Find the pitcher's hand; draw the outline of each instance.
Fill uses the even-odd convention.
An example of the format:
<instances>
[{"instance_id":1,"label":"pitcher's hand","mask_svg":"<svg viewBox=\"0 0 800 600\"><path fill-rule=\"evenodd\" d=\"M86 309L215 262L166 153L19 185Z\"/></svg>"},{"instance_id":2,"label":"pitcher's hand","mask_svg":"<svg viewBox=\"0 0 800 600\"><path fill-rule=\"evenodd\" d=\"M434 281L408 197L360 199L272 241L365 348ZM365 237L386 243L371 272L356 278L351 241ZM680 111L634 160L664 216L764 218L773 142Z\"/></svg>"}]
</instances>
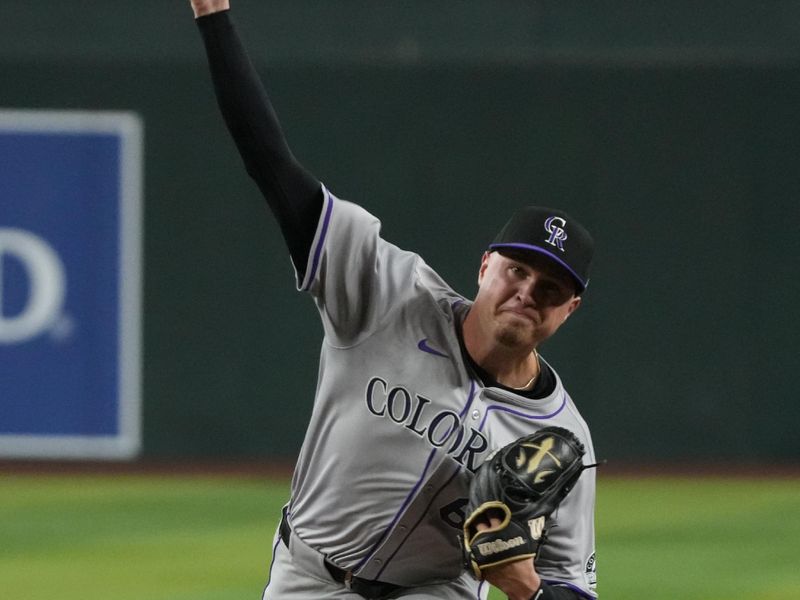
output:
<instances>
[{"instance_id":1,"label":"pitcher's hand","mask_svg":"<svg viewBox=\"0 0 800 600\"><path fill-rule=\"evenodd\" d=\"M230 4L229 0L190 0L191 5L195 18L221 11L230 9Z\"/></svg>"}]
</instances>

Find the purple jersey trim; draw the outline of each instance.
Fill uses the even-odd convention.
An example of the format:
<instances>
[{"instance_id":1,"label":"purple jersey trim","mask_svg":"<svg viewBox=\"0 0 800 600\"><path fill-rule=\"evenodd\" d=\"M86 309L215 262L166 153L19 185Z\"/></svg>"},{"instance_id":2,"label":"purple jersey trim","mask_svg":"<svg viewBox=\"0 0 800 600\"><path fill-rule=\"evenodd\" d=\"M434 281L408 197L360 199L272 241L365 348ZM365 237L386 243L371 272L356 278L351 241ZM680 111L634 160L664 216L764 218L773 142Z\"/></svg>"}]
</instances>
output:
<instances>
[{"instance_id":1,"label":"purple jersey trim","mask_svg":"<svg viewBox=\"0 0 800 600\"><path fill-rule=\"evenodd\" d=\"M315 278L318 267L321 254L326 238L331 216L333 205L333 198L325 188L325 195L327 204L320 234L319 239L315 248L310 272L307 277L307 283L303 290L307 292Z\"/></svg>"},{"instance_id":2,"label":"purple jersey trim","mask_svg":"<svg viewBox=\"0 0 800 600\"><path fill-rule=\"evenodd\" d=\"M416 496L419 489L423 482L434 457L437 453L437 448L434 448L429 455L422 473L420 477L413 487L390 523L378 540L369 551L365 557L356 566L353 570L358 571L364 564L368 562L387 537L394 529L395 525L410 503ZM471 380L471 386L469 391L466 405L459 415L461 418L466 414L474 398L475 392L475 382ZM448 431L448 438L452 433L452 431Z\"/></svg>"},{"instance_id":3,"label":"purple jersey trim","mask_svg":"<svg viewBox=\"0 0 800 600\"><path fill-rule=\"evenodd\" d=\"M485 411L484 416L480 424L479 429L482 432L489 415L493 410L510 413L510 414L532 420L544 420L552 418L559 414L566 407L566 394L563 394L563 399L561 405L552 413L545 415L533 415L517 410L509 408L505 406L493 405L489 406Z\"/></svg>"},{"instance_id":4,"label":"purple jersey trim","mask_svg":"<svg viewBox=\"0 0 800 600\"><path fill-rule=\"evenodd\" d=\"M575 592L579 594L582 598L586 598L588 600L596 600L596 597L585 590L575 585L568 582L556 580L550 580L542 579L543 582L547 584L555 587L556 586L566 587Z\"/></svg>"},{"instance_id":5,"label":"purple jersey trim","mask_svg":"<svg viewBox=\"0 0 800 600\"><path fill-rule=\"evenodd\" d=\"M433 449L428 458L421 476L411 490L392 520L379 539L362 561L360 561L352 571L358 571L365 563L369 561L388 535L393 531L394 527L409 504L416 496L416 494L425 478L427 472L436 453L436 449Z\"/></svg>"},{"instance_id":6,"label":"purple jersey trim","mask_svg":"<svg viewBox=\"0 0 800 600\"><path fill-rule=\"evenodd\" d=\"M464 417L464 416L470 408L474 399L476 390L476 384L474 380L471 380L470 383L470 390L469 390L467 402L463 410L459 413L459 417Z\"/></svg>"},{"instance_id":7,"label":"purple jersey trim","mask_svg":"<svg viewBox=\"0 0 800 600\"><path fill-rule=\"evenodd\" d=\"M464 431L463 425L465 416L471 406L475 396L476 386L475 381L470 381L470 389L466 405L464 407L459 414L459 422L460 432L457 441L453 442L454 446L460 444ZM443 439L442 445L449 440L455 429L451 428L447 432Z\"/></svg>"},{"instance_id":8,"label":"purple jersey trim","mask_svg":"<svg viewBox=\"0 0 800 600\"><path fill-rule=\"evenodd\" d=\"M584 289L588 286L589 280L585 280L574 271L569 265L556 255L543 248L532 245L520 243L504 243L502 244L493 244L488 247L492 250L495 250L505 248L514 248L527 250L537 252L545 255L552 259L562 266L577 279Z\"/></svg>"},{"instance_id":9,"label":"purple jersey trim","mask_svg":"<svg viewBox=\"0 0 800 600\"><path fill-rule=\"evenodd\" d=\"M478 598L480 600L482 591L483 588L486 583L486 581L484 580L482 580L479 585L478 588L477 593L478 591L476 598Z\"/></svg>"},{"instance_id":10,"label":"purple jersey trim","mask_svg":"<svg viewBox=\"0 0 800 600\"><path fill-rule=\"evenodd\" d=\"M457 465L453 473L441 487L432 496L425 510L421 514L414 525L408 529L402 542L396 547L394 551L385 561L383 566L376 575L376 579L380 579L381 576L386 568L402 547L403 545L427 515L430 507L439 495L450 483L458 474L461 470L461 466Z\"/></svg>"},{"instance_id":11,"label":"purple jersey trim","mask_svg":"<svg viewBox=\"0 0 800 600\"><path fill-rule=\"evenodd\" d=\"M282 542L280 535L278 533L277 538L272 549L272 555L269 567L268 574L268 578L267 583L262 592L262 597L264 596L270 584L273 567L275 563L277 551L279 546Z\"/></svg>"}]
</instances>

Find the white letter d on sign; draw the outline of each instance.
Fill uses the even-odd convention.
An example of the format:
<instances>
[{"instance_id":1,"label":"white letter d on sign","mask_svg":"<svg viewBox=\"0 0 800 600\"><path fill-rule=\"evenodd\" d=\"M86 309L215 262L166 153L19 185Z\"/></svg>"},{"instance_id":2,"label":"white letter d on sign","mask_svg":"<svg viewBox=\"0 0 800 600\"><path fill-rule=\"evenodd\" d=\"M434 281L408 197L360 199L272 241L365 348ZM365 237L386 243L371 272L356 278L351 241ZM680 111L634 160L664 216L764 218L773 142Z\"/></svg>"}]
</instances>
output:
<instances>
[{"instance_id":1,"label":"white letter d on sign","mask_svg":"<svg viewBox=\"0 0 800 600\"><path fill-rule=\"evenodd\" d=\"M0 344L9 344L23 342L36 336L50 328L60 315L66 292L66 279L63 265L59 257L47 242L32 233L17 228L0 228ZM28 300L19 314L8 316L3 314L3 260L5 254L15 257L24 267L30 283Z\"/></svg>"}]
</instances>

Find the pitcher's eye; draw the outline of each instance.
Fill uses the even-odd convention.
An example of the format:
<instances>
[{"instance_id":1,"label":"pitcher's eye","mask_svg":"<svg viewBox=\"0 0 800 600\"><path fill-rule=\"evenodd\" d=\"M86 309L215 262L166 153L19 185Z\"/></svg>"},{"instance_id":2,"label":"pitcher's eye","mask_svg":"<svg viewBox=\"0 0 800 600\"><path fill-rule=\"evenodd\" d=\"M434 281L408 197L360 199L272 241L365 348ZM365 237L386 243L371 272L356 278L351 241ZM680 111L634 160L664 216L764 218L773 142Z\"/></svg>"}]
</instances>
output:
<instances>
[{"instance_id":1,"label":"pitcher's eye","mask_svg":"<svg viewBox=\"0 0 800 600\"><path fill-rule=\"evenodd\" d=\"M542 282L539 289L539 294L543 301L553 305L559 305L566 301L569 297L569 292L559 285L553 282Z\"/></svg>"},{"instance_id":2,"label":"pitcher's eye","mask_svg":"<svg viewBox=\"0 0 800 600\"><path fill-rule=\"evenodd\" d=\"M557 285L550 283L543 283L542 286L542 292L549 296L560 295L561 289Z\"/></svg>"}]
</instances>

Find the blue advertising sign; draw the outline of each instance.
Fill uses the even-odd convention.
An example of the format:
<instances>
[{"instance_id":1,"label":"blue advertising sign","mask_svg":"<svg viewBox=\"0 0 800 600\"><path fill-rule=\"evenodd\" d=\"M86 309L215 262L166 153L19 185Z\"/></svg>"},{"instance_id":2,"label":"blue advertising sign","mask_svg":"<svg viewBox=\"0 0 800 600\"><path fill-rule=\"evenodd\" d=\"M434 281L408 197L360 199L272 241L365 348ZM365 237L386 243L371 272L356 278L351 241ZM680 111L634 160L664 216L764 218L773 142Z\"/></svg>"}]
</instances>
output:
<instances>
[{"instance_id":1,"label":"blue advertising sign","mask_svg":"<svg viewBox=\"0 0 800 600\"><path fill-rule=\"evenodd\" d=\"M132 113L0 110L0 457L121 459L134 457L140 450L141 240L142 124Z\"/></svg>"}]
</instances>

